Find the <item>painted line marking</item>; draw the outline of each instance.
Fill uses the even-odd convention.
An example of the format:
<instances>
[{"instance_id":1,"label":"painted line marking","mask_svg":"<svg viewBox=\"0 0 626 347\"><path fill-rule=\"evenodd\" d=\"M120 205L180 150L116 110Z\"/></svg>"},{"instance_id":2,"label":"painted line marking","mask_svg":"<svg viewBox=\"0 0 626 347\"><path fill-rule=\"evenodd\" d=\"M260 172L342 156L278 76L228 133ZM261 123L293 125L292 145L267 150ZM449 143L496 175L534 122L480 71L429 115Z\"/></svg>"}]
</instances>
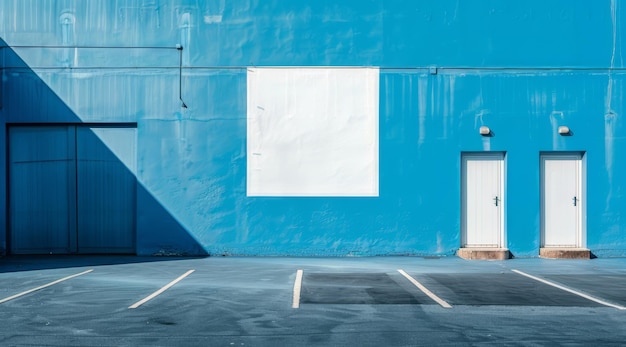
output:
<instances>
[{"instance_id":1,"label":"painted line marking","mask_svg":"<svg viewBox=\"0 0 626 347\"><path fill-rule=\"evenodd\" d=\"M60 279L41 286L22 292L6 298L0 300L0 304L17 298L31 293L51 286L76 277L89 273L93 271L93 269L91 269L80 273L68 276Z\"/></svg>"},{"instance_id":2,"label":"painted line marking","mask_svg":"<svg viewBox=\"0 0 626 347\"><path fill-rule=\"evenodd\" d=\"M174 280L145 298L132 305L127 308L132 309L133 309L137 308L152 299L159 295L174 285L182 280L189 275L195 271L194 269L188 271Z\"/></svg>"},{"instance_id":3,"label":"painted line marking","mask_svg":"<svg viewBox=\"0 0 626 347\"><path fill-rule=\"evenodd\" d=\"M401 274L406 278L418 288L425 294L444 308L452 308L452 306L432 292L415 279L408 274L403 270L398 268L398 272Z\"/></svg>"},{"instance_id":4,"label":"painted line marking","mask_svg":"<svg viewBox=\"0 0 626 347\"><path fill-rule=\"evenodd\" d=\"M528 274L518 270L512 269L512 271L518 274L540 282L562 290L576 295L603 305L615 308L621 310L626 310L626 307L621 306L610 303L603 300L566 287L550 281Z\"/></svg>"},{"instance_id":5,"label":"painted line marking","mask_svg":"<svg viewBox=\"0 0 626 347\"><path fill-rule=\"evenodd\" d=\"M293 295L293 301L292 308L299 308L300 305L301 287L303 275L303 270L297 270L296 277L294 284Z\"/></svg>"}]
</instances>

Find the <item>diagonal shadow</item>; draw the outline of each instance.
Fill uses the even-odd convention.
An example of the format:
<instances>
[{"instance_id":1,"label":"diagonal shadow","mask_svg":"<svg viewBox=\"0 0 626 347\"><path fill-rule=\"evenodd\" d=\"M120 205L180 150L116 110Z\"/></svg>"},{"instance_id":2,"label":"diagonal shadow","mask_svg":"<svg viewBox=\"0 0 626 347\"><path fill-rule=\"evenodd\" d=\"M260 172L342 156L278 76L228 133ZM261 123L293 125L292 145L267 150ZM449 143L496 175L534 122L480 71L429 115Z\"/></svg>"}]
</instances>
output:
<instances>
[{"instance_id":1,"label":"diagonal shadow","mask_svg":"<svg viewBox=\"0 0 626 347\"><path fill-rule=\"evenodd\" d=\"M0 191L5 197L5 208L0 214L6 223L0 232L0 256L0 272L9 271L12 263L28 263L28 269L40 268L73 267L75 262L83 265L168 260L176 257L130 257L126 255L197 256L208 255L202 246L191 234L158 200L138 179L133 164L129 165L128 158L122 159L101 137L100 129L136 129L137 123L85 123L28 65L5 41L0 38L0 66L2 78L0 85L0 116L5 129L2 141L5 150L0 150L0 173L7 183ZM89 254L97 257L33 257L37 261L29 262L27 257L15 253L36 254ZM130 226L132 235L119 233L119 223ZM66 137L57 136L46 142L44 138L55 132L71 134ZM70 144L74 139L74 147L68 145L64 153L59 143L63 138ZM63 231L64 225L59 221L66 218L67 212L67 236L55 234ZM30 209L31 219L21 216L25 207ZM53 164L45 163L46 153L51 153ZM75 178L59 182L59 177L71 176L73 171ZM102 257L106 254L126 254L120 257ZM34 151L39 151L40 159L32 157ZM130 192L125 196L119 197L120 191ZM22 136L21 132L34 134ZM69 201L64 209L63 201Z\"/></svg>"}]
</instances>

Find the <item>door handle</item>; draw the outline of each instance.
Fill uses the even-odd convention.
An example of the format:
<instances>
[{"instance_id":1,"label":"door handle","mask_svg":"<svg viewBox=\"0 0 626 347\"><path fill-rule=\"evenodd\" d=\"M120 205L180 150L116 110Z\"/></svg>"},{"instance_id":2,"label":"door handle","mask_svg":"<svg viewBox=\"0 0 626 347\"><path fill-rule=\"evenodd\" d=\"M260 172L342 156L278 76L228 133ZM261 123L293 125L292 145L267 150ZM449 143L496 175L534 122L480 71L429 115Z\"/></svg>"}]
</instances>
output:
<instances>
[{"instance_id":1,"label":"door handle","mask_svg":"<svg viewBox=\"0 0 626 347\"><path fill-rule=\"evenodd\" d=\"M497 207L499 203L499 199L500 200L498 196L497 196L493 199L494 201L496 207Z\"/></svg>"},{"instance_id":2,"label":"door handle","mask_svg":"<svg viewBox=\"0 0 626 347\"><path fill-rule=\"evenodd\" d=\"M573 205L576 206L577 206L577 204L578 200L576 196L575 195L572 199L573 201Z\"/></svg>"}]
</instances>

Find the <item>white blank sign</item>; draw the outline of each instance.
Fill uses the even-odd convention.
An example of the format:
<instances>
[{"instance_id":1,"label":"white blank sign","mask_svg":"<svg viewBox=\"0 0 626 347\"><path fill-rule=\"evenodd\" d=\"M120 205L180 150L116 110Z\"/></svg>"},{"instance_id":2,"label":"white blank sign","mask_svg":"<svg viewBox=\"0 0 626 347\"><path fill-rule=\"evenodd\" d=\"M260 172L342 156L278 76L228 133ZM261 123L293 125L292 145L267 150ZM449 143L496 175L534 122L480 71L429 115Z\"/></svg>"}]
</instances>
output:
<instances>
[{"instance_id":1,"label":"white blank sign","mask_svg":"<svg viewBox=\"0 0 626 347\"><path fill-rule=\"evenodd\" d=\"M247 74L247 196L379 196L378 165L379 70L375 68L331 68L310 67L306 68L249 68Z\"/></svg>"}]
</instances>

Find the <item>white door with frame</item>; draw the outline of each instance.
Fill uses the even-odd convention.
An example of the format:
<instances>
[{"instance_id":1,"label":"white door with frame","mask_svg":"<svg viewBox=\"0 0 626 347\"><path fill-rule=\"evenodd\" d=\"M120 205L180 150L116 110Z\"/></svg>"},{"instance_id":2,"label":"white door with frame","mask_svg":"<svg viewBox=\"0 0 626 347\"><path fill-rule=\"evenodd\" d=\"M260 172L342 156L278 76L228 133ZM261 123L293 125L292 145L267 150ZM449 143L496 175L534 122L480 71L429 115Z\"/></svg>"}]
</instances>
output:
<instances>
[{"instance_id":1,"label":"white door with frame","mask_svg":"<svg viewBox=\"0 0 626 347\"><path fill-rule=\"evenodd\" d=\"M504 189L504 153L468 153L462 155L462 247L488 247L499 248L504 246L504 208L505 204Z\"/></svg>"},{"instance_id":2,"label":"white door with frame","mask_svg":"<svg viewBox=\"0 0 626 347\"><path fill-rule=\"evenodd\" d=\"M541 181L542 213L541 218L542 228L542 247L566 247L575 248L584 247L582 221L584 209L582 155L577 153L555 153L541 155Z\"/></svg>"}]
</instances>

